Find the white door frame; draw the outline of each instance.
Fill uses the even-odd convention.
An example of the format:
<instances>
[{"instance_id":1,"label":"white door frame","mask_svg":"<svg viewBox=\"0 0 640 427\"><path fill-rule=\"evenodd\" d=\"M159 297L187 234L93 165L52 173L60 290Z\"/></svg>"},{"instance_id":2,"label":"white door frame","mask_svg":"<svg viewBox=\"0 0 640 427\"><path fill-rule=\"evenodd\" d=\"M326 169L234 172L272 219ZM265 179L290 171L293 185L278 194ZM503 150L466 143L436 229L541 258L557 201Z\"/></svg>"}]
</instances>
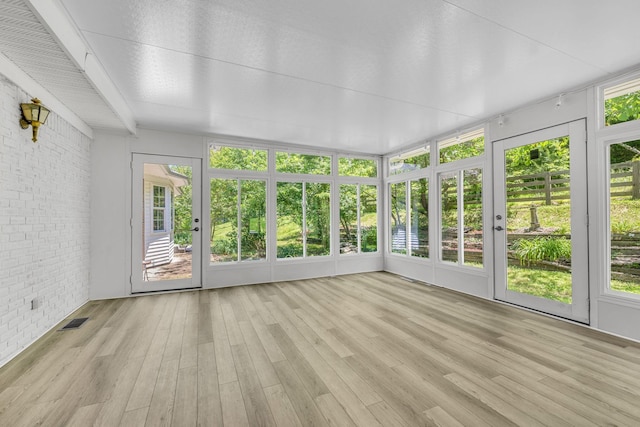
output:
<instances>
[{"instance_id":1,"label":"white door frame","mask_svg":"<svg viewBox=\"0 0 640 427\"><path fill-rule=\"evenodd\" d=\"M197 158L140 154L133 153L132 158L132 216L131 220L132 244L131 293L137 293L196 288L202 287L202 193L201 189L202 181L201 160ZM190 278L152 281L145 280L142 247L144 243L143 238L142 219L144 214L143 201L144 164L157 164L190 166L192 170L192 256L192 273Z\"/></svg>"},{"instance_id":2,"label":"white door frame","mask_svg":"<svg viewBox=\"0 0 640 427\"><path fill-rule=\"evenodd\" d=\"M493 142L494 194L494 212L493 212L495 299L504 301L565 318L589 324L588 245L587 172L586 121L582 119L568 123ZM568 304L507 289L507 243L505 169L505 150L567 135L570 139L570 185L572 254L571 258L572 272L572 303Z\"/></svg>"}]
</instances>

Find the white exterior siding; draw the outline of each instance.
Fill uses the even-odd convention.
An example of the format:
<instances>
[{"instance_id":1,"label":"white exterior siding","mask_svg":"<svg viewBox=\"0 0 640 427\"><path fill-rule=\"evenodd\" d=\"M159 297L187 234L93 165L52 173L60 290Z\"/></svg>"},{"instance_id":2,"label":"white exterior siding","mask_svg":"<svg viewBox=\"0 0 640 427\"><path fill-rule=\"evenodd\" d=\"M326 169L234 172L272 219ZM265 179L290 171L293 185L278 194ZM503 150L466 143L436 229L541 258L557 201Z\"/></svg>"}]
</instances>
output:
<instances>
[{"instance_id":1,"label":"white exterior siding","mask_svg":"<svg viewBox=\"0 0 640 427\"><path fill-rule=\"evenodd\" d=\"M173 234L170 208L174 190L171 189L170 184L156 181L149 177L145 176L144 187L144 228L145 232L144 241L145 246L144 251L144 260L150 262L150 266L155 266L168 263L173 259L174 251ZM165 194L166 200L164 223L164 231L154 231L153 222L153 186L162 186L166 188Z\"/></svg>"}]
</instances>

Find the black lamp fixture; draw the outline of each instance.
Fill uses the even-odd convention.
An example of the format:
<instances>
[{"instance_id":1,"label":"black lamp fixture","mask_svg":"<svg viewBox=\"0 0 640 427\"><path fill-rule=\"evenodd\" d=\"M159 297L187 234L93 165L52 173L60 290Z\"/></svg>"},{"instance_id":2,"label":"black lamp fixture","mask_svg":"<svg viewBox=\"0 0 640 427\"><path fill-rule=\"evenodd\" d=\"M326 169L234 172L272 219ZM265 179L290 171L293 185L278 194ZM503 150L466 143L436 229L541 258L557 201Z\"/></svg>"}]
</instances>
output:
<instances>
[{"instance_id":1,"label":"black lamp fixture","mask_svg":"<svg viewBox=\"0 0 640 427\"><path fill-rule=\"evenodd\" d=\"M45 123L50 112L51 111L41 104L40 100L36 98L32 98L32 103L21 103L20 105L22 113L22 117L20 119L20 124L23 129L27 129L31 125L33 129L33 134L32 141L37 143L37 137L39 126Z\"/></svg>"}]
</instances>

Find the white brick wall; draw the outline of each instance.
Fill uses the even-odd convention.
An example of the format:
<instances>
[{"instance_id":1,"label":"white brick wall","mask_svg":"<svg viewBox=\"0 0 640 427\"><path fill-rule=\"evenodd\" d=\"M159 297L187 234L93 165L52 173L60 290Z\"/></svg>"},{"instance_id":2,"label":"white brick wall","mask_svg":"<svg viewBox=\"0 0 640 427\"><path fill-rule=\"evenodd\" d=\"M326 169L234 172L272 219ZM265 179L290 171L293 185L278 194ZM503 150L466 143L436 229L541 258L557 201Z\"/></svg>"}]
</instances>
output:
<instances>
[{"instance_id":1,"label":"white brick wall","mask_svg":"<svg viewBox=\"0 0 640 427\"><path fill-rule=\"evenodd\" d=\"M89 290L90 243L90 158L91 140L52 112L46 124L40 127L38 143L31 142L31 129L22 130L19 125L19 102L27 102L31 97L0 75L0 367L88 300ZM31 311L31 300L38 297L42 305Z\"/></svg>"}]
</instances>

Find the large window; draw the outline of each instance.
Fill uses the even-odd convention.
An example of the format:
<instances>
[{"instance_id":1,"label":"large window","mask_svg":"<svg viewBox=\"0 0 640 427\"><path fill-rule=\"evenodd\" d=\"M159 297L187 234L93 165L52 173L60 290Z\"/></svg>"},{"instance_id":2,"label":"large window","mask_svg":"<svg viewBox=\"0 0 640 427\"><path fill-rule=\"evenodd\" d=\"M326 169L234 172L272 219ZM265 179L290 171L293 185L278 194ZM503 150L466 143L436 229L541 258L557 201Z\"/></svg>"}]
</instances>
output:
<instances>
[{"instance_id":1,"label":"large window","mask_svg":"<svg viewBox=\"0 0 640 427\"><path fill-rule=\"evenodd\" d=\"M415 257L429 258L429 182L427 178L420 179L411 181L410 186L410 203L411 207L410 224L410 238L411 242L410 249L411 255Z\"/></svg>"},{"instance_id":2,"label":"large window","mask_svg":"<svg viewBox=\"0 0 640 427\"><path fill-rule=\"evenodd\" d=\"M391 252L423 258L429 258L429 182L427 178L419 178L417 179L394 183L389 185L391 205L390 209L391 227Z\"/></svg>"},{"instance_id":3,"label":"large window","mask_svg":"<svg viewBox=\"0 0 640 427\"><path fill-rule=\"evenodd\" d=\"M640 248L640 204L640 139L613 144L609 148L609 216L610 238L610 289L623 293L640 295Z\"/></svg>"},{"instance_id":4,"label":"large window","mask_svg":"<svg viewBox=\"0 0 640 427\"><path fill-rule=\"evenodd\" d=\"M391 253L406 254L407 252L407 235L406 231L407 215L407 209L406 182L391 183L389 187L390 197L391 241Z\"/></svg>"},{"instance_id":5,"label":"large window","mask_svg":"<svg viewBox=\"0 0 640 427\"><path fill-rule=\"evenodd\" d=\"M604 122L605 126L610 126L630 121L637 120L640 118L640 79L635 79L604 89Z\"/></svg>"},{"instance_id":6,"label":"large window","mask_svg":"<svg viewBox=\"0 0 640 427\"><path fill-rule=\"evenodd\" d=\"M157 186L153 185L153 231L166 231L165 218L165 212L167 208L166 192L166 188L162 186Z\"/></svg>"},{"instance_id":7,"label":"large window","mask_svg":"<svg viewBox=\"0 0 640 427\"><path fill-rule=\"evenodd\" d=\"M458 194L458 177L459 173L457 171L452 173L440 174L440 181L441 209L441 237L440 241L441 245L441 260L457 263L459 259L459 237Z\"/></svg>"},{"instance_id":8,"label":"large window","mask_svg":"<svg viewBox=\"0 0 640 427\"><path fill-rule=\"evenodd\" d=\"M298 259L330 256L334 253L355 254L378 252L378 193L379 159L374 157L338 156L289 151L283 148L259 148L236 146L217 142L209 144L210 213L210 263L216 265L267 259L267 251L271 260ZM332 221L340 231L340 248L332 246ZM331 192L342 190L341 197L334 200ZM272 192L273 203L267 200L267 194ZM269 208L274 217L267 221ZM158 223L166 221L158 217Z\"/></svg>"},{"instance_id":9,"label":"large window","mask_svg":"<svg viewBox=\"0 0 640 427\"><path fill-rule=\"evenodd\" d=\"M469 266L482 267L483 263L482 168L473 168L453 171L440 174L440 190L441 220L440 234L441 250L441 260Z\"/></svg>"},{"instance_id":10,"label":"large window","mask_svg":"<svg viewBox=\"0 0 640 427\"><path fill-rule=\"evenodd\" d=\"M426 169L430 164L430 145L425 145L394 156L389 159L389 175L396 175L417 170Z\"/></svg>"},{"instance_id":11,"label":"large window","mask_svg":"<svg viewBox=\"0 0 640 427\"><path fill-rule=\"evenodd\" d=\"M338 170L340 176L365 177L373 178L377 177L377 161L372 159L367 159L347 157L340 157L338 160Z\"/></svg>"},{"instance_id":12,"label":"large window","mask_svg":"<svg viewBox=\"0 0 640 427\"><path fill-rule=\"evenodd\" d=\"M211 179L210 189L211 193L211 205L210 209L211 223L211 263L242 261L262 260L266 258L266 183L262 180L228 179Z\"/></svg>"},{"instance_id":13,"label":"large window","mask_svg":"<svg viewBox=\"0 0 640 427\"><path fill-rule=\"evenodd\" d=\"M331 185L327 183L301 182L277 182L277 258L291 258L330 255L331 251L331 234L330 230L331 220Z\"/></svg>"},{"instance_id":14,"label":"large window","mask_svg":"<svg viewBox=\"0 0 640 427\"><path fill-rule=\"evenodd\" d=\"M340 186L340 254L355 254L365 252L377 252L377 185L344 184Z\"/></svg>"},{"instance_id":15,"label":"large window","mask_svg":"<svg viewBox=\"0 0 640 427\"><path fill-rule=\"evenodd\" d=\"M325 156L284 152L276 152L276 171L282 173L308 174L319 175L331 175L331 156Z\"/></svg>"},{"instance_id":16,"label":"large window","mask_svg":"<svg viewBox=\"0 0 640 427\"><path fill-rule=\"evenodd\" d=\"M484 129L479 129L461 135L438 142L439 156L440 165L451 162L481 155L484 153Z\"/></svg>"},{"instance_id":17,"label":"large window","mask_svg":"<svg viewBox=\"0 0 640 427\"><path fill-rule=\"evenodd\" d=\"M463 243L463 264L468 265L481 267L483 263L483 218L482 187L483 181L481 168L463 170L463 226L461 230L464 236Z\"/></svg>"},{"instance_id":18,"label":"large window","mask_svg":"<svg viewBox=\"0 0 640 427\"><path fill-rule=\"evenodd\" d=\"M211 168L216 169L239 170L265 171L268 169L267 154L267 150L244 148L216 145L211 144L209 151L209 163Z\"/></svg>"}]
</instances>

